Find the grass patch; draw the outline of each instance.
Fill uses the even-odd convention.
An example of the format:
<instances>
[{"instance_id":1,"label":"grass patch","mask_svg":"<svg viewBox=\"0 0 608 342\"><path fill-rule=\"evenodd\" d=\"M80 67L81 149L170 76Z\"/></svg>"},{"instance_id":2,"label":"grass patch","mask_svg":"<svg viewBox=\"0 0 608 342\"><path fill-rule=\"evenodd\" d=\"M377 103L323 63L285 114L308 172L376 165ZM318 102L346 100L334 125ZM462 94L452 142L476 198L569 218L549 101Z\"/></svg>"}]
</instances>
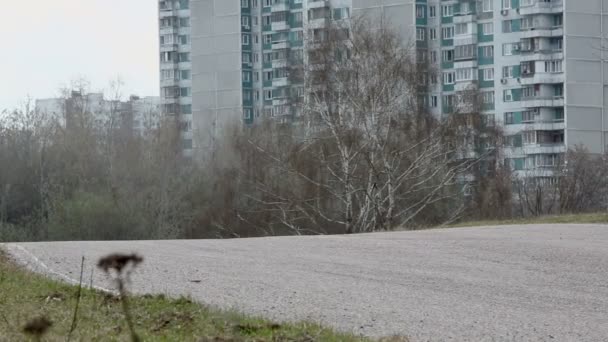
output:
<instances>
[{"instance_id":1,"label":"grass patch","mask_svg":"<svg viewBox=\"0 0 608 342\"><path fill-rule=\"evenodd\" d=\"M329 341L372 341L365 338L340 333L310 323L277 324L258 318L245 316L238 313L214 310L194 302L188 298L171 299L161 295L129 296L129 304L136 331L143 341ZM78 287L61 283L27 271L13 264L0 249L0 341L28 341L23 329L34 317L46 317L52 324L42 341L65 341L71 326L78 291ZM119 299L115 296L93 290L83 289L81 295L77 325L72 335L72 341L129 341L129 332L121 308ZM386 339L386 341L406 341L406 339Z\"/></svg>"},{"instance_id":2,"label":"grass patch","mask_svg":"<svg viewBox=\"0 0 608 342\"><path fill-rule=\"evenodd\" d=\"M508 220L493 220L481 221L463 222L446 226L444 227L466 227L485 226L508 225L535 224L608 224L608 213L590 213L588 214L575 214L565 215L547 216L518 219Z\"/></svg>"}]
</instances>

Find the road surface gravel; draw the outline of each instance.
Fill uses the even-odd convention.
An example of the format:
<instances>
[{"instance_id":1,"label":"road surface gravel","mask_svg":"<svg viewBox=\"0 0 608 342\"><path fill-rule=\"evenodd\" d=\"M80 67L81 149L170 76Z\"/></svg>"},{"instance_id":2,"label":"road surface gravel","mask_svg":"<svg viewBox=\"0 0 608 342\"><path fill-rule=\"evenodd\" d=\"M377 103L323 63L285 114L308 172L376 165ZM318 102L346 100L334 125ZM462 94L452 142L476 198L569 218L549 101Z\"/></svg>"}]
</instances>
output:
<instances>
[{"instance_id":1,"label":"road surface gravel","mask_svg":"<svg viewBox=\"0 0 608 342\"><path fill-rule=\"evenodd\" d=\"M281 237L223 240L22 243L3 245L18 262L53 277L73 282L79 277L81 257L86 256L86 283L97 259L111 252L137 252L146 258L143 264L133 276L131 288L138 293L161 293L173 296L188 295L203 303L278 320L310 320L345 331L375 337L396 334L406 335L414 341L608 341L608 225L527 225L512 226L442 229L408 232L396 232L341 236ZM100 271L94 271L94 286L111 289L112 285Z\"/></svg>"}]
</instances>

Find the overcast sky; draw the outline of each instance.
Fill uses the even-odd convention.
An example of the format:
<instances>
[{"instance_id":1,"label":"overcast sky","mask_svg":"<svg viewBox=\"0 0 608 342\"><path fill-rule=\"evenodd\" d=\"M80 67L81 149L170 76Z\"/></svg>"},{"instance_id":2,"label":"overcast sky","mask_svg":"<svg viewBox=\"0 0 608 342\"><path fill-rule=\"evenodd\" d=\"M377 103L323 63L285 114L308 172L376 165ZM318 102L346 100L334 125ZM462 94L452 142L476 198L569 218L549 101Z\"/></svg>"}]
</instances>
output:
<instances>
[{"instance_id":1,"label":"overcast sky","mask_svg":"<svg viewBox=\"0 0 608 342\"><path fill-rule=\"evenodd\" d=\"M34 98L57 97L59 88L68 84L72 80L84 77L90 81L92 90L102 90L108 87L109 82L119 76L124 80L124 95L135 94L142 96L158 95L157 0L2 0L0 18L0 110L17 106L29 95Z\"/></svg>"}]
</instances>

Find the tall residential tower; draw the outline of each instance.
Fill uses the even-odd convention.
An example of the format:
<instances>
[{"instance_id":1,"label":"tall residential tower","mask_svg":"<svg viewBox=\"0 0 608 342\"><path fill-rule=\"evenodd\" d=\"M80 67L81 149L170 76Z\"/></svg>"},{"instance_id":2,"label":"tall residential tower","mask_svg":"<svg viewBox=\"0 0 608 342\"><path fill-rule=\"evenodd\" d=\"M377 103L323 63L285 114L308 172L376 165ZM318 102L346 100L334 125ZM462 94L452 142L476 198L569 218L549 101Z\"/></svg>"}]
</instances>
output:
<instances>
[{"instance_id":1,"label":"tall residential tower","mask_svg":"<svg viewBox=\"0 0 608 342\"><path fill-rule=\"evenodd\" d=\"M192 120L192 77L190 0L160 0L159 6L160 79L161 108L163 115L175 116L179 124L182 146L185 155L192 155L193 147Z\"/></svg>"},{"instance_id":2,"label":"tall residential tower","mask_svg":"<svg viewBox=\"0 0 608 342\"><path fill-rule=\"evenodd\" d=\"M453 114L461 91L478 90L483 100L483 112L488 121L503 125L507 136L506 160L517 171L551 169L568 148L582 143L593 153L605 153L608 136L608 117L604 100L607 94L608 71L602 42L608 31L608 0L212 0L160 1L161 31L161 94L166 112L179 114L182 121L184 146L202 152L214 145L223 128L232 122L253 123L261 117L273 117L279 120L289 120L298 110L287 101L288 93L300 91L301 84L294 84L287 74L288 63L304 55L307 41L320 34L331 20L346 20L353 16L384 17L403 35L405 45L414 42L419 55L427 56L440 72L433 83L428 103L437 116Z\"/></svg>"}]
</instances>

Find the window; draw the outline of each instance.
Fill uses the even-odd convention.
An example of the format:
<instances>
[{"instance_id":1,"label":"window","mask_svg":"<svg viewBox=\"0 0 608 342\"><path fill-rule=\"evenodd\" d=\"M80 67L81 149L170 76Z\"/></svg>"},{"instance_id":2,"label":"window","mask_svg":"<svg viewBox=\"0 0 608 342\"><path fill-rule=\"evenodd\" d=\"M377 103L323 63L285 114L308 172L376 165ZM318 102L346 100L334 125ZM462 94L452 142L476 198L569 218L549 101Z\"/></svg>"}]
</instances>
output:
<instances>
[{"instance_id":1,"label":"window","mask_svg":"<svg viewBox=\"0 0 608 342\"><path fill-rule=\"evenodd\" d=\"M534 88L537 86L532 86L534 87L526 87L522 88L522 97L527 98L531 98L535 97L536 93L536 89Z\"/></svg>"},{"instance_id":2,"label":"window","mask_svg":"<svg viewBox=\"0 0 608 342\"><path fill-rule=\"evenodd\" d=\"M436 108L438 105L438 96L434 95L432 95L430 99L430 105L432 108Z\"/></svg>"},{"instance_id":3,"label":"window","mask_svg":"<svg viewBox=\"0 0 608 342\"><path fill-rule=\"evenodd\" d=\"M190 43L190 39L189 35L181 35L180 34L179 39L181 45L186 45Z\"/></svg>"},{"instance_id":4,"label":"window","mask_svg":"<svg viewBox=\"0 0 608 342\"><path fill-rule=\"evenodd\" d=\"M556 51L562 51L563 47L563 38L551 38L551 41L550 41L552 49Z\"/></svg>"},{"instance_id":5,"label":"window","mask_svg":"<svg viewBox=\"0 0 608 342\"><path fill-rule=\"evenodd\" d=\"M445 39L452 39L454 34L454 28L453 26L451 27L446 27L442 28L442 38Z\"/></svg>"},{"instance_id":6,"label":"window","mask_svg":"<svg viewBox=\"0 0 608 342\"><path fill-rule=\"evenodd\" d=\"M502 70L502 77L505 78L513 78L514 70L514 66L504 66Z\"/></svg>"},{"instance_id":7,"label":"window","mask_svg":"<svg viewBox=\"0 0 608 342\"><path fill-rule=\"evenodd\" d=\"M513 27L512 22L513 24L512 20L504 20L502 23L502 32L505 33L509 33L513 32Z\"/></svg>"},{"instance_id":8,"label":"window","mask_svg":"<svg viewBox=\"0 0 608 342\"><path fill-rule=\"evenodd\" d=\"M190 70L181 70L180 75L180 79L184 80L188 80L191 79L191 75Z\"/></svg>"},{"instance_id":9,"label":"window","mask_svg":"<svg viewBox=\"0 0 608 342\"><path fill-rule=\"evenodd\" d=\"M243 53L242 56L242 63L251 63L251 54L249 53Z\"/></svg>"},{"instance_id":10,"label":"window","mask_svg":"<svg viewBox=\"0 0 608 342\"><path fill-rule=\"evenodd\" d=\"M244 8L248 8L249 6L249 0L241 0L241 7Z\"/></svg>"},{"instance_id":11,"label":"window","mask_svg":"<svg viewBox=\"0 0 608 342\"><path fill-rule=\"evenodd\" d=\"M494 69L492 68L485 68L487 69L482 69L483 79L483 80L487 81L491 81L494 80Z\"/></svg>"},{"instance_id":12,"label":"window","mask_svg":"<svg viewBox=\"0 0 608 342\"><path fill-rule=\"evenodd\" d=\"M564 108L557 108L555 109L554 120L557 121L564 121Z\"/></svg>"},{"instance_id":13,"label":"window","mask_svg":"<svg viewBox=\"0 0 608 342\"><path fill-rule=\"evenodd\" d=\"M250 25L250 18L247 16L242 16L241 21L241 25L246 28L248 28Z\"/></svg>"},{"instance_id":14,"label":"window","mask_svg":"<svg viewBox=\"0 0 608 342\"><path fill-rule=\"evenodd\" d=\"M271 25L272 22L271 17L270 15L266 15L262 17L262 19L263 25L267 26Z\"/></svg>"},{"instance_id":15,"label":"window","mask_svg":"<svg viewBox=\"0 0 608 342\"><path fill-rule=\"evenodd\" d=\"M249 45L250 41L250 37L249 34L243 34L242 37L242 45Z\"/></svg>"},{"instance_id":16,"label":"window","mask_svg":"<svg viewBox=\"0 0 608 342\"><path fill-rule=\"evenodd\" d=\"M264 96L265 100L272 100L272 90L265 90L264 92Z\"/></svg>"},{"instance_id":17,"label":"window","mask_svg":"<svg viewBox=\"0 0 608 342\"><path fill-rule=\"evenodd\" d=\"M193 147L193 140L191 139L183 139L182 142L182 148L185 149L192 149Z\"/></svg>"},{"instance_id":18,"label":"window","mask_svg":"<svg viewBox=\"0 0 608 342\"><path fill-rule=\"evenodd\" d=\"M437 32L436 28L430 28L429 31L429 36L430 40L436 40L437 38Z\"/></svg>"},{"instance_id":19,"label":"window","mask_svg":"<svg viewBox=\"0 0 608 342\"><path fill-rule=\"evenodd\" d=\"M511 0L502 0L502 8L505 9L510 9L511 7Z\"/></svg>"},{"instance_id":20,"label":"window","mask_svg":"<svg viewBox=\"0 0 608 342\"><path fill-rule=\"evenodd\" d=\"M250 108L244 108L243 111L244 118L245 120L249 120L252 119L252 109Z\"/></svg>"},{"instance_id":21,"label":"window","mask_svg":"<svg viewBox=\"0 0 608 342\"><path fill-rule=\"evenodd\" d=\"M189 0L179 0L179 9L189 9Z\"/></svg>"},{"instance_id":22,"label":"window","mask_svg":"<svg viewBox=\"0 0 608 342\"><path fill-rule=\"evenodd\" d=\"M425 39L425 29L423 28L416 28L416 40L419 41L424 41Z\"/></svg>"},{"instance_id":23,"label":"window","mask_svg":"<svg viewBox=\"0 0 608 342\"><path fill-rule=\"evenodd\" d=\"M449 62L454 61L454 50L443 50L442 53L442 61L445 62Z\"/></svg>"},{"instance_id":24,"label":"window","mask_svg":"<svg viewBox=\"0 0 608 342\"><path fill-rule=\"evenodd\" d=\"M252 99L252 94L250 90L247 90L243 91L243 100L247 101L251 101Z\"/></svg>"},{"instance_id":25,"label":"window","mask_svg":"<svg viewBox=\"0 0 608 342\"><path fill-rule=\"evenodd\" d=\"M443 73L443 83L446 85L454 84L455 80L455 73L453 72L447 72Z\"/></svg>"},{"instance_id":26,"label":"window","mask_svg":"<svg viewBox=\"0 0 608 342\"><path fill-rule=\"evenodd\" d=\"M250 82L251 80L251 73L247 71L243 71L242 74L243 83L244 82Z\"/></svg>"},{"instance_id":27,"label":"window","mask_svg":"<svg viewBox=\"0 0 608 342\"><path fill-rule=\"evenodd\" d=\"M451 5L443 5L442 7L441 5L442 11L442 16L445 17L452 17L453 15L453 6Z\"/></svg>"},{"instance_id":28,"label":"window","mask_svg":"<svg viewBox=\"0 0 608 342\"><path fill-rule=\"evenodd\" d=\"M559 97L559 98L563 97L564 87L563 89L563 84L556 84L558 85L554 85L554 93L555 97Z\"/></svg>"},{"instance_id":29,"label":"window","mask_svg":"<svg viewBox=\"0 0 608 342\"><path fill-rule=\"evenodd\" d=\"M518 43L506 43L504 44L503 45L503 55L506 56L513 55L516 50L516 46L518 46Z\"/></svg>"},{"instance_id":30,"label":"window","mask_svg":"<svg viewBox=\"0 0 608 342\"><path fill-rule=\"evenodd\" d=\"M264 44L270 44L272 41L272 35L270 34L266 34L263 36L263 40Z\"/></svg>"},{"instance_id":31,"label":"window","mask_svg":"<svg viewBox=\"0 0 608 342\"><path fill-rule=\"evenodd\" d=\"M522 114L522 122L534 122L539 113L538 109L534 109L536 110L531 110L523 111Z\"/></svg>"},{"instance_id":32,"label":"window","mask_svg":"<svg viewBox=\"0 0 608 342\"><path fill-rule=\"evenodd\" d=\"M300 26L301 23L302 25L303 19L303 13L301 12L297 12L293 14L293 21L296 26ZM348 16L348 12L345 13L347 13L346 15ZM348 10L348 8L344 8L347 10ZM343 10L345 9L341 9ZM343 12L345 11L341 11ZM342 15L344 15L343 13Z\"/></svg>"},{"instance_id":33,"label":"window","mask_svg":"<svg viewBox=\"0 0 608 342\"><path fill-rule=\"evenodd\" d=\"M495 0L482 0L482 12L492 12L493 10L493 1Z\"/></svg>"},{"instance_id":34,"label":"window","mask_svg":"<svg viewBox=\"0 0 608 342\"><path fill-rule=\"evenodd\" d=\"M477 49L476 45L471 44L469 45L460 45L456 46L454 50L455 54L454 59L457 60L472 59L476 57L477 55Z\"/></svg>"},{"instance_id":35,"label":"window","mask_svg":"<svg viewBox=\"0 0 608 342\"><path fill-rule=\"evenodd\" d=\"M437 61L437 51L433 51L435 50L431 51L430 52L430 59L432 63L436 63Z\"/></svg>"},{"instance_id":36,"label":"window","mask_svg":"<svg viewBox=\"0 0 608 342\"><path fill-rule=\"evenodd\" d=\"M454 34L459 35L464 35L469 33L468 26L468 24L466 23L460 23L455 25L454 30L455 31Z\"/></svg>"},{"instance_id":37,"label":"window","mask_svg":"<svg viewBox=\"0 0 608 342\"><path fill-rule=\"evenodd\" d=\"M561 73L562 71L562 60L553 60L551 61L545 61L545 72L552 73Z\"/></svg>"},{"instance_id":38,"label":"window","mask_svg":"<svg viewBox=\"0 0 608 342\"><path fill-rule=\"evenodd\" d=\"M533 28L533 17L531 16L527 16L529 17L525 17L520 20L520 28L523 30L527 30Z\"/></svg>"},{"instance_id":39,"label":"window","mask_svg":"<svg viewBox=\"0 0 608 342\"><path fill-rule=\"evenodd\" d=\"M424 18L424 6L422 5L416 5L416 18Z\"/></svg>"},{"instance_id":40,"label":"window","mask_svg":"<svg viewBox=\"0 0 608 342\"><path fill-rule=\"evenodd\" d=\"M434 6L429 6L429 17L432 18L436 17L436 6L432 5Z\"/></svg>"},{"instance_id":41,"label":"window","mask_svg":"<svg viewBox=\"0 0 608 342\"><path fill-rule=\"evenodd\" d=\"M494 102L494 93L493 91L489 91L487 92L483 92L481 93L482 101L485 104L493 104Z\"/></svg>"},{"instance_id":42,"label":"window","mask_svg":"<svg viewBox=\"0 0 608 342\"><path fill-rule=\"evenodd\" d=\"M474 73L472 68L460 68L456 70L456 81L464 81L473 80L474 78Z\"/></svg>"},{"instance_id":43,"label":"window","mask_svg":"<svg viewBox=\"0 0 608 342\"><path fill-rule=\"evenodd\" d=\"M558 14L553 17L553 24L555 27L559 27L563 26L563 16L562 14Z\"/></svg>"},{"instance_id":44,"label":"window","mask_svg":"<svg viewBox=\"0 0 608 342\"><path fill-rule=\"evenodd\" d=\"M536 132L534 131L524 131L522 135L523 137L523 143L526 144L532 144L536 143Z\"/></svg>"},{"instance_id":45,"label":"window","mask_svg":"<svg viewBox=\"0 0 608 342\"><path fill-rule=\"evenodd\" d=\"M494 48L491 44L490 46L482 46L481 48L482 52L482 56L487 58L495 56L494 55Z\"/></svg>"},{"instance_id":46,"label":"window","mask_svg":"<svg viewBox=\"0 0 608 342\"><path fill-rule=\"evenodd\" d=\"M445 95L442 97L442 101L445 108L451 111L454 104L454 95Z\"/></svg>"},{"instance_id":47,"label":"window","mask_svg":"<svg viewBox=\"0 0 608 342\"><path fill-rule=\"evenodd\" d=\"M482 26L482 31L484 35L492 35L494 32L494 26L492 22L488 22L490 23L483 23Z\"/></svg>"},{"instance_id":48,"label":"window","mask_svg":"<svg viewBox=\"0 0 608 342\"><path fill-rule=\"evenodd\" d=\"M188 87L184 87L180 88L180 96L184 97L188 97L191 96L191 89Z\"/></svg>"},{"instance_id":49,"label":"window","mask_svg":"<svg viewBox=\"0 0 608 342\"><path fill-rule=\"evenodd\" d=\"M181 114L192 114L192 106L191 104L187 104L185 105L181 105Z\"/></svg>"},{"instance_id":50,"label":"window","mask_svg":"<svg viewBox=\"0 0 608 342\"><path fill-rule=\"evenodd\" d=\"M505 112L504 115L504 122L506 125L513 124L514 124L514 113L512 112Z\"/></svg>"},{"instance_id":51,"label":"window","mask_svg":"<svg viewBox=\"0 0 608 342\"><path fill-rule=\"evenodd\" d=\"M190 25L190 19L188 18L179 18L180 27L189 27Z\"/></svg>"},{"instance_id":52,"label":"window","mask_svg":"<svg viewBox=\"0 0 608 342\"><path fill-rule=\"evenodd\" d=\"M190 53L186 52L182 53L179 53L179 62L189 62L190 60Z\"/></svg>"}]
</instances>

